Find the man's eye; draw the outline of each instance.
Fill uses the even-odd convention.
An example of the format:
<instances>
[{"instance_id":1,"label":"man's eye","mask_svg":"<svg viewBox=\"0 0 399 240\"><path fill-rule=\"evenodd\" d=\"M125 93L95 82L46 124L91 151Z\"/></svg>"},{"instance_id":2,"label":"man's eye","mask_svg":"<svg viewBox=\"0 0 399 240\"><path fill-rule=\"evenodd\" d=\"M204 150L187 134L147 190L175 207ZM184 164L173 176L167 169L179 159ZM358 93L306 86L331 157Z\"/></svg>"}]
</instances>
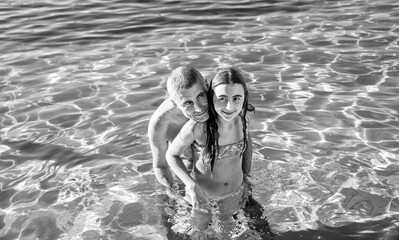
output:
<instances>
[{"instance_id":1,"label":"man's eye","mask_svg":"<svg viewBox=\"0 0 399 240\"><path fill-rule=\"evenodd\" d=\"M233 98L234 101L238 101L242 98L238 97Z\"/></svg>"},{"instance_id":2,"label":"man's eye","mask_svg":"<svg viewBox=\"0 0 399 240\"><path fill-rule=\"evenodd\" d=\"M224 102L226 101L226 98L219 98L219 101Z\"/></svg>"},{"instance_id":3,"label":"man's eye","mask_svg":"<svg viewBox=\"0 0 399 240\"><path fill-rule=\"evenodd\" d=\"M185 102L183 105L183 106L188 107L193 104L191 103L193 102Z\"/></svg>"},{"instance_id":4,"label":"man's eye","mask_svg":"<svg viewBox=\"0 0 399 240\"><path fill-rule=\"evenodd\" d=\"M205 97L205 93L200 93L199 97L201 98Z\"/></svg>"}]
</instances>

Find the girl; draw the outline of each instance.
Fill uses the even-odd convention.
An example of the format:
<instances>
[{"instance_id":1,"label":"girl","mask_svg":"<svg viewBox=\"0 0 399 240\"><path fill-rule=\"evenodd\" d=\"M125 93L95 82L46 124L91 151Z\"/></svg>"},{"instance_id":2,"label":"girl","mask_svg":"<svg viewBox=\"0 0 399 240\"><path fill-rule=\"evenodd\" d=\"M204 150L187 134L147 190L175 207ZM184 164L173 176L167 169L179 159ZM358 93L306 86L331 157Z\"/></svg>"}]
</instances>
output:
<instances>
[{"instance_id":1,"label":"girl","mask_svg":"<svg viewBox=\"0 0 399 240\"><path fill-rule=\"evenodd\" d=\"M245 151L252 144L247 129L247 111L254 111L254 107L248 103L248 91L243 77L239 71L233 68L223 68L218 71L211 81L208 92L209 118L204 124L191 120L185 124L169 148L166 157L171 168L186 186L186 195L190 197L194 215L200 210L210 213L210 206L218 207L220 219L226 219L239 210L244 192L243 156L250 159L244 162L251 162L252 151ZM192 144L200 156L194 163L194 167L191 174L186 171L183 163L179 156ZM206 229L211 218L211 213L200 217L193 218L193 231L197 233L202 230Z\"/></svg>"}]
</instances>

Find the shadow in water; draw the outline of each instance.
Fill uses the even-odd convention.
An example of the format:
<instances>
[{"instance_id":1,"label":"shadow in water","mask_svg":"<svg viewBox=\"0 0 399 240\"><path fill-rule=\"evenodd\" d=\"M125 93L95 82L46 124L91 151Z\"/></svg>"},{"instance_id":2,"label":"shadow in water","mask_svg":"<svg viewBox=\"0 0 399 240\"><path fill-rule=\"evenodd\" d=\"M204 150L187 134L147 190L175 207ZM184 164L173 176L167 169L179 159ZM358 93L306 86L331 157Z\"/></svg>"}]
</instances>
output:
<instances>
[{"instance_id":1,"label":"shadow in water","mask_svg":"<svg viewBox=\"0 0 399 240\"><path fill-rule=\"evenodd\" d=\"M276 240L343 240L359 240L357 239L366 240L399 240L399 230L394 228L393 223L397 219L392 218L379 221L373 221L362 223L352 223L345 226L339 227L320 226L320 228L316 230L311 230L295 232L291 232L281 233L276 236ZM381 232L381 229L392 229L387 232Z\"/></svg>"},{"instance_id":2,"label":"shadow in water","mask_svg":"<svg viewBox=\"0 0 399 240\"><path fill-rule=\"evenodd\" d=\"M167 239L179 240L188 239L192 229L191 227L192 221L192 206L184 200L181 194L183 194L181 189L177 194L175 193L167 192L167 194L159 194L157 202L158 210L161 214L162 224L165 228L167 232ZM256 240L276 240L275 235L270 228L269 224L265 216L265 208L250 195L246 203L242 209L231 217L232 221L237 229L241 229L239 234L235 233L236 236L232 239L239 240L245 240L249 239ZM219 238L211 237L208 239L217 239ZM233 234L232 232L225 234Z\"/></svg>"},{"instance_id":3,"label":"shadow in water","mask_svg":"<svg viewBox=\"0 0 399 240\"><path fill-rule=\"evenodd\" d=\"M74 150L74 149L65 147L61 145L51 144L48 143L44 144L37 143L25 140L23 141L16 141L0 140L0 145L9 147L9 149L2 152L0 156L0 160L2 159L15 162L14 164L18 165L30 160L48 161L52 160L55 162L51 165L55 167L60 166L64 166L68 168L71 168L81 164L90 165L91 160L95 160L97 165L101 160L112 160L113 157L102 154L95 154L85 155Z\"/></svg>"}]
</instances>

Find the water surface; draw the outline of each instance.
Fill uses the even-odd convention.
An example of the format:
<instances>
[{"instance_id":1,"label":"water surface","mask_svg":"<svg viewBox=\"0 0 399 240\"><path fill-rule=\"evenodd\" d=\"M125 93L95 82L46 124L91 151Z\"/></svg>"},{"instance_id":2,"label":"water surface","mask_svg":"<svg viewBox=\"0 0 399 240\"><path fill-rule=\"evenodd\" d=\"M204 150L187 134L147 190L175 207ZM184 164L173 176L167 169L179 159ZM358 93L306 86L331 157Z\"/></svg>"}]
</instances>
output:
<instances>
[{"instance_id":1,"label":"water surface","mask_svg":"<svg viewBox=\"0 0 399 240\"><path fill-rule=\"evenodd\" d=\"M146 131L149 117L166 96L165 81L173 69L184 64L192 64L209 79L218 67L232 65L243 71L248 81L251 102L257 109L251 117L250 131L254 142L254 159L252 177L254 196L266 209L265 216L279 239L396 239L399 226L399 62L399 3L393 0L373 1L281 1L191 1L112 1L90 0L84 2L73 0L59 2L47 0L16 1L3 0L0 9L0 239L185 239L167 221L169 203L163 203L165 197L152 172L151 158Z\"/></svg>"}]
</instances>

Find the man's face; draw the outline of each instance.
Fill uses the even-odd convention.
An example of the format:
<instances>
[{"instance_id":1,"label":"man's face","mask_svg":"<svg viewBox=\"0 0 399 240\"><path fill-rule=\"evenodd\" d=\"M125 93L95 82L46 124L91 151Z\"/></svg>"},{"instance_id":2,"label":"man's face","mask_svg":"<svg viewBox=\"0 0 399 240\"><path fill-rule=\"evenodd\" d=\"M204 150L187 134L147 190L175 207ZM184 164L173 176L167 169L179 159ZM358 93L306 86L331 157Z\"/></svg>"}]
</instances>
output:
<instances>
[{"instance_id":1,"label":"man's face","mask_svg":"<svg viewBox=\"0 0 399 240\"><path fill-rule=\"evenodd\" d=\"M178 91L172 96L174 101L178 107L183 113L186 117L194 120L198 122L205 122L209 118L208 109L207 94L207 90L205 86L199 82L196 82L191 88L187 89L182 89Z\"/></svg>"}]
</instances>

